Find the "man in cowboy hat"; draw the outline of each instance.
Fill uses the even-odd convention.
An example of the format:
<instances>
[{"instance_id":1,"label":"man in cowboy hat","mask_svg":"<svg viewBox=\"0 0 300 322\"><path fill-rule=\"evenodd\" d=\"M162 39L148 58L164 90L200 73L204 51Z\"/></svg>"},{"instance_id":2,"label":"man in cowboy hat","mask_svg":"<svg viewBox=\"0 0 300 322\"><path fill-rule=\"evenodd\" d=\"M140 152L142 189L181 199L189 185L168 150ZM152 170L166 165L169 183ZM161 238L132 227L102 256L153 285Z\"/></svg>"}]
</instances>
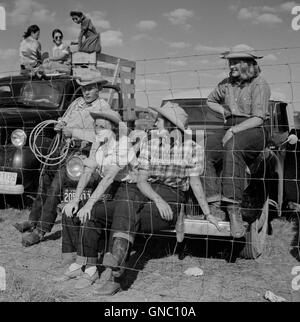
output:
<instances>
[{"instance_id":1,"label":"man in cowboy hat","mask_svg":"<svg viewBox=\"0 0 300 322\"><path fill-rule=\"evenodd\" d=\"M76 99L69 107L62 118L58 122L55 128L56 131L62 131L65 137L74 139L76 144L82 141L91 141L93 130L93 119L89 112L111 109L104 99L99 98L99 93L102 89L103 84L108 82L101 77L100 71L90 69L82 77L76 80L78 84L82 87L82 92L83 96ZM37 197L34 202L27 222L14 224L20 232L33 231L22 238L22 244L27 247L33 245L42 241L45 234L51 231L57 216L57 206L60 200L61 188L66 178L66 172L65 165L64 165L56 171L52 169L52 171L45 171L42 180Z\"/></svg>"},{"instance_id":2,"label":"man in cowboy hat","mask_svg":"<svg viewBox=\"0 0 300 322\"><path fill-rule=\"evenodd\" d=\"M158 114L156 125L157 130L152 131L150 138L142 143L138 160L138 174L137 185L128 186L118 197L118 205L115 209L111 228L112 236L112 246L109 253L105 254L102 264L106 267L106 282L95 293L99 295L112 295L120 289L120 285L113 279L120 276L124 270L124 264L131 245L137 232L151 234L166 230L174 229L181 208L181 204L185 203L185 192L191 187L198 202L207 218L217 225L216 220L210 216L209 208L203 191L200 176L203 172L204 158L204 148L191 140L191 131L187 131L188 115L178 104L168 103L162 107L154 109Z\"/></svg>"},{"instance_id":3,"label":"man in cowboy hat","mask_svg":"<svg viewBox=\"0 0 300 322\"><path fill-rule=\"evenodd\" d=\"M221 114L224 118L224 128L207 137L206 148L205 191L212 212L220 208L220 201L224 202L230 219L232 236L238 238L244 237L246 230L241 213L241 205L243 193L245 186L245 170L265 148L268 134L264 125L269 116L268 107L270 96L270 89L268 84L261 76L261 70L256 61L263 57L257 55L251 48L244 45L235 46L231 51L222 54L222 58L228 60L230 72L229 77L223 80L208 97L207 104L210 109ZM223 164L221 178L218 177L216 169L219 163Z\"/></svg>"}]
</instances>

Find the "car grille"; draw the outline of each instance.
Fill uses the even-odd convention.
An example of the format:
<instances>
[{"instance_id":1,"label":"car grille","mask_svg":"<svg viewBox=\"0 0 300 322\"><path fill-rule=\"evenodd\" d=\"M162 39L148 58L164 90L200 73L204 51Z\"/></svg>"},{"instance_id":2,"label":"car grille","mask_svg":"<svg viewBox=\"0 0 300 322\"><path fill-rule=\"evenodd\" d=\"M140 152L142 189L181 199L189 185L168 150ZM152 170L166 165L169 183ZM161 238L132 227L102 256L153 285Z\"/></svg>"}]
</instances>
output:
<instances>
[{"instance_id":1,"label":"car grille","mask_svg":"<svg viewBox=\"0 0 300 322\"><path fill-rule=\"evenodd\" d=\"M12 133L14 129L13 128L5 127L1 127L0 130L0 143L2 146L6 146L6 145L10 144L10 138Z\"/></svg>"}]
</instances>

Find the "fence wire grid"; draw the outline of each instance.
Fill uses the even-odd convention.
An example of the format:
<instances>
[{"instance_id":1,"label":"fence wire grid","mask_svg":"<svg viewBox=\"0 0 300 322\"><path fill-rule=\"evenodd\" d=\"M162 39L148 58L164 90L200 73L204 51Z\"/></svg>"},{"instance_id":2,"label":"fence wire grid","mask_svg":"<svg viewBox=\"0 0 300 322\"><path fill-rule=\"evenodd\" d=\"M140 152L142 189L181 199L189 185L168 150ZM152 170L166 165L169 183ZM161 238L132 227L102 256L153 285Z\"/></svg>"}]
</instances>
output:
<instances>
[{"instance_id":1,"label":"fence wire grid","mask_svg":"<svg viewBox=\"0 0 300 322\"><path fill-rule=\"evenodd\" d=\"M262 70L262 75L271 87L270 119L266 126L272 135L267 150L263 151L259 170L251 176L251 166L247 170L243 181L260 201L253 205L247 198L242 205L244 211L258 212L258 223L264 208L266 224L260 226L260 233L265 235L260 257L246 261L238 259L247 245L249 250L257 242L250 238L236 239L220 234L212 235L210 228L200 234L186 233L182 244L177 241L175 228L153 233L153 226L146 232L136 231L134 244L125 264L120 266L126 270L121 279L123 291L117 295L124 300L155 300L202 301L215 299L225 301L241 298L255 301L261 299L267 287L291 301L300 301L299 294L291 288L291 269L300 260L299 213L299 143L291 144L285 142L291 133L299 136L300 110L300 47L257 49L265 58L259 64ZM78 229L77 225L64 224L60 205L73 196L77 184L72 183L62 184L65 178L59 176L60 186L53 202L59 205L51 222L43 220L43 211L50 205L44 202L51 194L43 186L26 188L22 196L2 195L0 215L0 265L8 269L10 289L17 290L16 283L32 286L39 279L42 287L69 267L61 265L61 230L68 228ZM219 53L203 53L194 55L141 59L136 60L137 65L135 98L139 107L159 106L168 101L179 103L189 115L191 127L197 126L197 118L204 117L201 121L201 130L206 133L219 130L220 122L210 123L206 121L206 98L213 88L228 75L228 64L219 58ZM21 240L27 233L19 235L11 224L27 219L33 201L41 197L43 201L40 210L40 218L35 221L51 227L40 244L27 248L22 246ZM7 109L3 103L0 108L0 115L3 121L1 128L1 157L0 172L13 171L12 155L25 149L15 149L9 140L14 127L6 116ZM68 294L68 299L95 300L90 287L77 294L74 290L73 280L54 287L57 298L65 299L62 294ZM205 217L194 196L189 191L185 202L178 203L177 208L183 207L186 219L204 222ZM98 268L101 273L105 268L102 264L104 252L110 250L109 237L114 232L109 223L95 229L103 237L98 250ZM43 181L42 170L46 169L40 165L32 169L31 165L18 167L18 180L35 176ZM29 134L37 124L29 125L22 112L23 107L18 104L18 114L23 124L18 126ZM188 277L182 273L190 266L200 267L204 273L199 277ZM281 162L282 169L274 168L278 173L268 171L270 152L276 162ZM48 167L46 171L50 181L61 171L61 167ZM153 128L154 121L147 114L144 121L150 124L148 131ZM2 73L4 76L18 75L16 70ZM21 94L13 97L16 103L23 98ZM22 295L9 294L14 299L22 299ZM0 96L5 90L5 85L0 84ZM206 166L201 177L204 186ZM63 194L63 188L70 189L70 193ZM150 209L155 208L154 204L147 202ZM21 85L14 81L12 76L10 84ZM111 216L106 212L106 224ZM134 200L143 206L145 201ZM20 207L28 210L11 210ZM221 220L228 223L228 216ZM249 181L256 183L251 188ZM209 179L220 179L218 175ZM252 230L250 224L247 235Z\"/></svg>"}]
</instances>

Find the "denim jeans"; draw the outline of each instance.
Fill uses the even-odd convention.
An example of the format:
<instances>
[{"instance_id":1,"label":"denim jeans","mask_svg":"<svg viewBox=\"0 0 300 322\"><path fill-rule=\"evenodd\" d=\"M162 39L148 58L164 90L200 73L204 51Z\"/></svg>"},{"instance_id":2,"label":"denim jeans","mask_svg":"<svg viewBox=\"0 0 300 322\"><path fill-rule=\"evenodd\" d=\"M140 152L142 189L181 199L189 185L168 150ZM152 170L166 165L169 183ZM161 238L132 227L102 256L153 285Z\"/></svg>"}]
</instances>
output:
<instances>
[{"instance_id":1,"label":"denim jeans","mask_svg":"<svg viewBox=\"0 0 300 322\"><path fill-rule=\"evenodd\" d=\"M57 215L57 205L59 204L61 195L62 187L64 183L66 176L66 169L65 164L59 168L54 170L53 169L45 172L42 178L42 183L40 187L36 198L33 203L31 211L29 215L29 220L35 224L37 228L44 232L50 232L55 222Z\"/></svg>"},{"instance_id":2,"label":"denim jeans","mask_svg":"<svg viewBox=\"0 0 300 322\"><path fill-rule=\"evenodd\" d=\"M68 253L77 252L79 260L78 263L83 265L87 263L96 264L97 260L100 242L101 237L109 237L109 245L105 248L111 251L112 241L112 237L121 237L127 239L133 244L135 234L139 232L151 234L158 233L162 230L174 229L176 223L177 217L181 209L181 205L184 201L184 193L178 190L162 184L152 184L152 188L169 204L173 212L173 220L169 221L162 219L156 206L146 197L142 194L135 184L121 183L113 199L105 202L97 202L94 206L91 214L91 218L82 227L77 217L67 218L63 214L63 236L62 253Z\"/></svg>"},{"instance_id":3,"label":"denim jeans","mask_svg":"<svg viewBox=\"0 0 300 322\"><path fill-rule=\"evenodd\" d=\"M246 118L236 117L229 119L223 129L217 130L214 134L207 137L206 146L206 155L205 170L203 179L204 187L208 202L224 200L241 203L245 186L245 182L246 166L250 166L253 162L264 149L268 138L267 131L262 127L253 128L234 134L232 138L223 147L222 143L222 139L229 128L244 121Z\"/></svg>"}]
</instances>

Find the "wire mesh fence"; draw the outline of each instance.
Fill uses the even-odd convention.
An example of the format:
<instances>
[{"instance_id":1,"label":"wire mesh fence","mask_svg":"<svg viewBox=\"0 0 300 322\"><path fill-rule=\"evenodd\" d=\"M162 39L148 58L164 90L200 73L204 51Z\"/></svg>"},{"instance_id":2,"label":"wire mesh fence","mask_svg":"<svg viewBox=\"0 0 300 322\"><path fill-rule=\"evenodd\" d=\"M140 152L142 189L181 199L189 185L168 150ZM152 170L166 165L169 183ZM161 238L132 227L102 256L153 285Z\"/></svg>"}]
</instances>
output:
<instances>
[{"instance_id":1,"label":"wire mesh fence","mask_svg":"<svg viewBox=\"0 0 300 322\"><path fill-rule=\"evenodd\" d=\"M184 199L169 202L175 210L173 224L157 232L154 219L160 213L153 202L112 197L111 203L124 205L136 203L137 214L151 218L146 229L139 227L134 233L134 245L128 255L126 264L118 264L118 269L126 268L123 289L140 294L146 288L148 297L153 299L173 297L181 301L191 299L195 301L204 299L208 287L215 287L220 300L227 300L226 291L231 285L221 271L224 267L214 261L235 262L237 258L262 258L262 265L267 271L278 270L282 273L286 270L282 288L274 282L277 290L285 290L281 293L293 301L296 297L288 282L290 275L290 266L299 260L299 216L298 139L294 142L289 141L290 135L298 135L297 118L300 99L299 47L258 49L265 57L260 64L263 76L271 87L272 92L270 100L268 121L265 125L271 135L257 162L246 168L245 175L241 178L248 194L242 205L245 218L250 211L252 218L247 227L246 237L239 239L231 237L228 213L223 214L224 232L220 233L209 223L192 192L185 192ZM0 168L2 184L9 186L11 180L24 186L24 194L17 195L2 194L2 208L6 209L17 206L17 199L21 200L20 206L29 207L22 219L32 211L32 201L41 199L34 218L30 216L35 228L45 226L46 240L31 248L21 247L21 235L14 234L12 244L4 229L12 233L15 229L2 224L3 240L1 247L1 266L20 267L30 275L42 276L50 281L69 266L61 267L61 239L53 241L47 237L55 222L62 217L62 207L74 197L77 184L70 176L70 164L64 163L58 167L44 168L32 158L30 162L21 159L29 149L26 145L18 148L11 143L11 133L17 129L11 116L13 110L21 121L17 127L29 134L37 124L28 121L25 115L28 110L35 110L40 113L38 102L27 104L20 103L24 97L24 80L14 77L19 71L7 71L5 76L10 76L0 85L1 119L1 161ZM156 107L168 102L178 103L189 116L189 123L194 136L197 130L206 135L217 135L225 122L218 115L208 116L207 97L221 80L228 76L229 72L226 61L219 58L219 53L202 53L204 54L136 60L137 68L135 87L135 99L139 107ZM271 233L272 219L292 217L296 226L288 233L289 243L280 249L280 255L292 253L291 258L275 268L269 252L278 242L267 235ZM114 211L106 207L102 207L103 222L85 229L96 232L103 240L95 246L99 258L96 265L101 272L107 267L102 263L104 252L112 251L111 236L117 231L112 227ZM202 267L205 273L199 281L195 290L187 279L183 288L177 287L181 282L183 268L190 265ZM76 99L71 92L63 91L57 94L51 89L54 105L41 107L44 111L61 109L61 101ZM240 281L239 287L253 296L252 292L263 293L267 283L251 288L251 279L260 278L259 274ZM235 264L231 277L235 274L244 276L248 270L254 271L258 263L254 260ZM52 229L65 232L71 230L78 234L81 223L74 225L64 219ZM83 240L78 241L78 236L66 240L64 246L70 254L83 247ZM143 116L136 112L136 117L144 118L148 135L154 127L154 121L146 109ZM27 262L34 257L35 266L25 266L15 258L14 251ZM200 175L204 186L206 178L218 180L220 176L208 175L204 172ZM55 133L49 130L45 135L48 147ZM16 178L8 179L7 173L18 173ZM263 282L271 275L262 276L266 272L260 267ZM184 214L180 229L179 215L182 210ZM91 191L85 191L86 200L91 198ZM38 180L31 186L26 184L33 178ZM18 94L8 93L10 88L18 90ZM176 256L189 258L180 263ZM193 289L194 297L188 294L187 288ZM161 287L172 289L168 295ZM96 176L93 183L98 184L100 179ZM12 221L1 211L6 221ZM27 99L31 85L27 85ZM49 181L46 185L41 184L43 180ZM278 232L275 237L282 241ZM223 210L219 204L216 211ZM212 283L214 275L218 282ZM57 263L55 267L46 264ZM153 283L152 289L146 284ZM128 184L136 188L136 183ZM107 201L97 201L106 205ZM125 209L117 208L120 213ZM74 151L78 152L78 147L74 147ZM212 274L206 274L210 269Z\"/></svg>"}]
</instances>

